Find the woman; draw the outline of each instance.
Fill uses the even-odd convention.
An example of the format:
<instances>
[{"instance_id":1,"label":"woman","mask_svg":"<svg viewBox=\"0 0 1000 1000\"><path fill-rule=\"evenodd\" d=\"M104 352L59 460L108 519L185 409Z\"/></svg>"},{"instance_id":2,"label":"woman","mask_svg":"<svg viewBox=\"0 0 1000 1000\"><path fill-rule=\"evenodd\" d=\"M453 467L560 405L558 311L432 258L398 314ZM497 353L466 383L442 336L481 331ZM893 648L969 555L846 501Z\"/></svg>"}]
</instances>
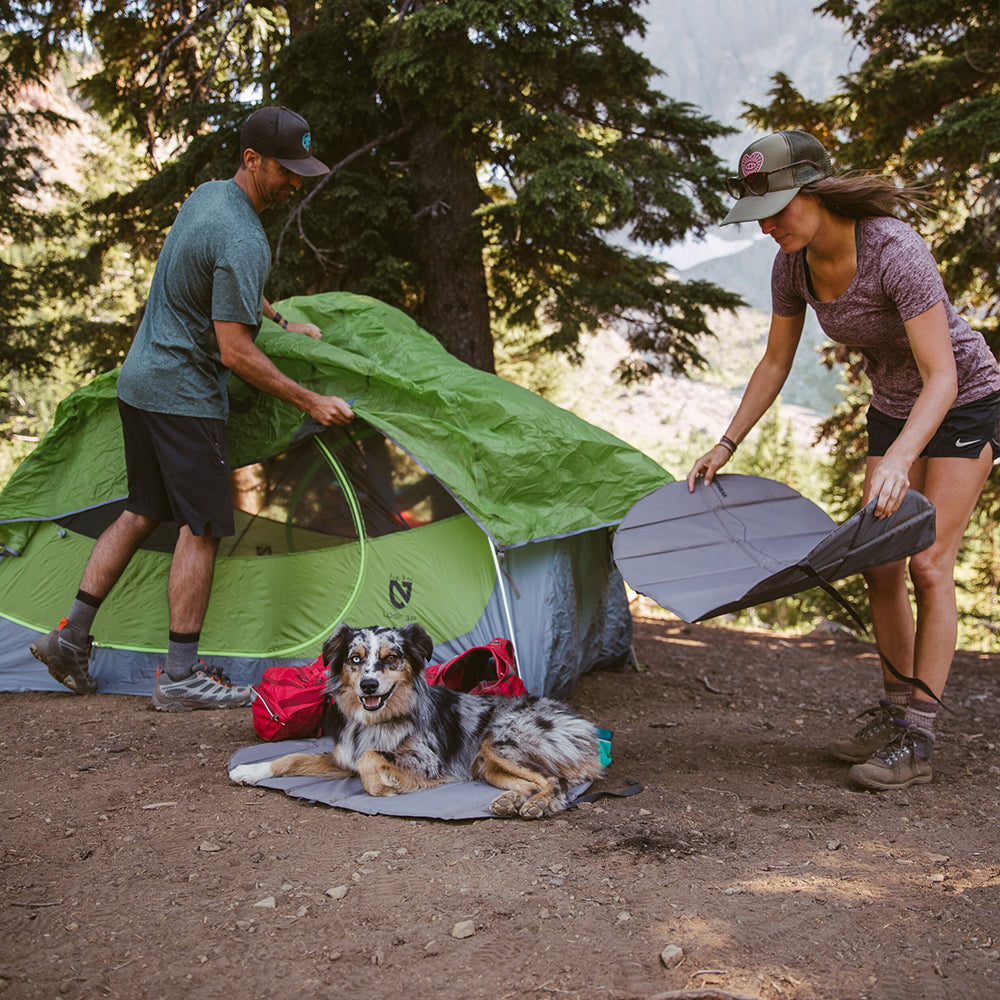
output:
<instances>
[{"instance_id":1,"label":"woman","mask_svg":"<svg viewBox=\"0 0 1000 1000\"><path fill-rule=\"evenodd\" d=\"M687 478L692 492L699 476L709 483L776 398L789 373L802 331L806 306L811 306L829 339L861 350L873 393L867 419L869 448L863 492L864 504L876 497L875 515L881 519L895 512L910 485L925 495L936 508L936 542L908 560L917 609L915 622L906 586L906 559L865 572L875 637L881 652L903 677L917 679L940 700L947 680L957 639L954 569L962 539L999 449L995 429L1000 411L1000 369L983 339L953 310L934 260L920 236L892 212L912 207L918 195L877 176L833 176L827 152L814 137L798 130L771 134L749 145L740 159L740 175L729 182L737 203L722 224L755 221L780 247L772 269L772 316L766 349L750 380L737 411L719 443L695 462ZM865 788L902 788L932 780L930 759L938 702L930 699L921 685L901 682L883 666L884 698L866 713L871 719L855 736L831 744L830 753L853 764L850 777Z\"/></svg>"}]
</instances>

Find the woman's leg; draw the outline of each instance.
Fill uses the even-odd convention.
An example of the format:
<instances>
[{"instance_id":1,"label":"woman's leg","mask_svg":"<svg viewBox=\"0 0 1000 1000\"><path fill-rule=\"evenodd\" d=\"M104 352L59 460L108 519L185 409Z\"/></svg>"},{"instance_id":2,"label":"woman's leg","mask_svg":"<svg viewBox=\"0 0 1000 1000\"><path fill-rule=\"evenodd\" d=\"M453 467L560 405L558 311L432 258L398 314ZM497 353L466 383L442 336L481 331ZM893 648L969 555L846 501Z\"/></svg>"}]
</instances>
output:
<instances>
[{"instance_id":1,"label":"woman's leg","mask_svg":"<svg viewBox=\"0 0 1000 1000\"><path fill-rule=\"evenodd\" d=\"M957 557L966 531L992 467L991 449L987 446L978 459L952 457L928 459L922 493L935 505L936 541L929 548L911 557L909 566L917 610L913 665L913 674L940 697L947 681L957 641L957 613L954 576ZM922 697L918 689L914 695Z\"/></svg>"},{"instance_id":2,"label":"woman's leg","mask_svg":"<svg viewBox=\"0 0 1000 1000\"><path fill-rule=\"evenodd\" d=\"M914 623L902 561L872 568L864 573L868 587L874 633L879 646L900 674L910 677L915 675L940 697L947 680L958 634L954 574L958 551L993 463L989 447L976 459L954 457L919 459L910 470L911 486L924 494L935 506L935 543L909 559L909 575L914 587L917 615ZM876 457L868 460L864 500L867 504L871 475L880 459ZM892 682L892 675L884 670L885 681Z\"/></svg>"},{"instance_id":3,"label":"woman's leg","mask_svg":"<svg viewBox=\"0 0 1000 1000\"><path fill-rule=\"evenodd\" d=\"M864 571L876 644L883 655L882 668L884 695L877 704L857 717L865 723L855 734L829 743L826 750L838 759L854 764L862 764L896 735L895 719L902 718L906 711L911 697L912 685L900 681L885 667L886 658L903 677L912 677L915 645L915 622L907 586L906 560L900 560ZM873 457L868 460L863 498L866 504L870 498L871 477L881 458ZM920 461L911 471L911 482L915 478L922 482L924 464Z\"/></svg>"},{"instance_id":4,"label":"woman's leg","mask_svg":"<svg viewBox=\"0 0 1000 1000\"><path fill-rule=\"evenodd\" d=\"M916 637L916 628L907 585L906 560L898 561L871 568L863 573L867 585L873 630L877 646L900 675L913 677ZM910 486L923 493L928 459L918 459L910 469ZM882 457L870 457L867 464L863 495L863 505L869 502L872 476ZM900 682L883 664L883 680L886 686Z\"/></svg>"},{"instance_id":5,"label":"woman's leg","mask_svg":"<svg viewBox=\"0 0 1000 1000\"><path fill-rule=\"evenodd\" d=\"M910 558L909 567L917 611L910 664L904 661L899 671L920 680L939 698L944 691L955 650L957 635L957 613L954 576L957 557L967 528L992 465L992 452L987 446L979 458L941 457L926 460L921 478L921 491L935 506L936 541L930 547ZM938 705L919 688L912 689L904 719L893 722L896 735L865 762L856 764L849 773L852 780L864 787L879 790L899 789L933 780L930 759L934 740L933 729ZM886 596L885 604L872 604L873 621L879 605L882 635L892 627L889 614L899 614ZM876 591L883 581L875 580Z\"/></svg>"}]
</instances>

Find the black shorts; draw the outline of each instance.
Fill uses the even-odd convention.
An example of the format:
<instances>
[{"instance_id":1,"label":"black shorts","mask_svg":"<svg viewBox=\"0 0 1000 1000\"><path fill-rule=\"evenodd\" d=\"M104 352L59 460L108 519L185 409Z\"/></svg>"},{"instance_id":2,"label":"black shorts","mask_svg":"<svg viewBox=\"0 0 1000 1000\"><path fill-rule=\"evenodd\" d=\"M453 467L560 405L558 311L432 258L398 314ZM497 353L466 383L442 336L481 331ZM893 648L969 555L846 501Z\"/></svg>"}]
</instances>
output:
<instances>
[{"instance_id":1,"label":"black shorts","mask_svg":"<svg viewBox=\"0 0 1000 1000\"><path fill-rule=\"evenodd\" d=\"M951 409L920 455L930 457L961 457L978 458L985 444L990 441L994 460L1000 457L1000 391L979 400ZM869 405L867 420L869 448L869 457L883 457L902 429L906 420L889 416Z\"/></svg>"},{"instance_id":2,"label":"black shorts","mask_svg":"<svg viewBox=\"0 0 1000 1000\"><path fill-rule=\"evenodd\" d=\"M124 441L129 493L125 509L157 521L187 525L195 536L207 535L218 538L235 534L232 499L230 460L226 429L224 420L149 412L132 407L119 400Z\"/></svg>"}]
</instances>

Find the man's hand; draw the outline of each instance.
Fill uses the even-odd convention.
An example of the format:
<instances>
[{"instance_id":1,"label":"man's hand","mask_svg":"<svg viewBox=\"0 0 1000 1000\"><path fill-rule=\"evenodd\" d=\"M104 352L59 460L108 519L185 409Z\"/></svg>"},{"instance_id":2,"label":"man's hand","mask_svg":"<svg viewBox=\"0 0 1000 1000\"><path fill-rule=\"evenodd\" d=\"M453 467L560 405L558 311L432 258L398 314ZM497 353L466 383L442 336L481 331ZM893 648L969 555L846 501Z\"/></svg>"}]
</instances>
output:
<instances>
[{"instance_id":1,"label":"man's hand","mask_svg":"<svg viewBox=\"0 0 1000 1000\"><path fill-rule=\"evenodd\" d=\"M339 397L320 395L288 377L253 343L251 328L243 324L216 320L214 324L222 363L246 382L297 407L317 421L321 426L342 425L348 423L354 415L350 405Z\"/></svg>"},{"instance_id":2,"label":"man's hand","mask_svg":"<svg viewBox=\"0 0 1000 1000\"><path fill-rule=\"evenodd\" d=\"M317 340L322 339L322 333L319 327L315 324L304 322L293 322L289 321L285 329L290 332L303 334Z\"/></svg>"},{"instance_id":3,"label":"man's hand","mask_svg":"<svg viewBox=\"0 0 1000 1000\"><path fill-rule=\"evenodd\" d=\"M353 418L353 411L346 401L336 396L323 396L315 394L313 400L306 409L306 413L323 426L342 425L349 423Z\"/></svg>"}]
</instances>

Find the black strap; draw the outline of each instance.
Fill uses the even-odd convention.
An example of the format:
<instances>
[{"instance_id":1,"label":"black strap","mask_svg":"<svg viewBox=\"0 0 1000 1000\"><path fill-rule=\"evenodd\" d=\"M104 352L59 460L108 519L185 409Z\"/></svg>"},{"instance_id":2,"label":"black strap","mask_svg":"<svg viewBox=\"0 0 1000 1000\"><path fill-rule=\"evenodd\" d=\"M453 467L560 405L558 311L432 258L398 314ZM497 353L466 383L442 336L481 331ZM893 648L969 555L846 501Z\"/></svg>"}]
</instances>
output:
<instances>
[{"instance_id":1,"label":"black strap","mask_svg":"<svg viewBox=\"0 0 1000 1000\"><path fill-rule=\"evenodd\" d=\"M630 778L625 780L632 782L627 787L619 791L605 790L590 793L579 796L568 808L574 808L581 803L591 803L599 800L605 797L628 797L642 791L642 783Z\"/></svg>"},{"instance_id":2,"label":"black strap","mask_svg":"<svg viewBox=\"0 0 1000 1000\"><path fill-rule=\"evenodd\" d=\"M828 581L807 562L803 561L797 565L811 579L826 592L841 604L865 634L870 634L871 630L850 602ZM917 677L909 677L900 673L880 648L876 641L875 646L881 661L890 674L902 682L915 686L948 711L954 714L954 710L932 691L927 684Z\"/></svg>"}]
</instances>

